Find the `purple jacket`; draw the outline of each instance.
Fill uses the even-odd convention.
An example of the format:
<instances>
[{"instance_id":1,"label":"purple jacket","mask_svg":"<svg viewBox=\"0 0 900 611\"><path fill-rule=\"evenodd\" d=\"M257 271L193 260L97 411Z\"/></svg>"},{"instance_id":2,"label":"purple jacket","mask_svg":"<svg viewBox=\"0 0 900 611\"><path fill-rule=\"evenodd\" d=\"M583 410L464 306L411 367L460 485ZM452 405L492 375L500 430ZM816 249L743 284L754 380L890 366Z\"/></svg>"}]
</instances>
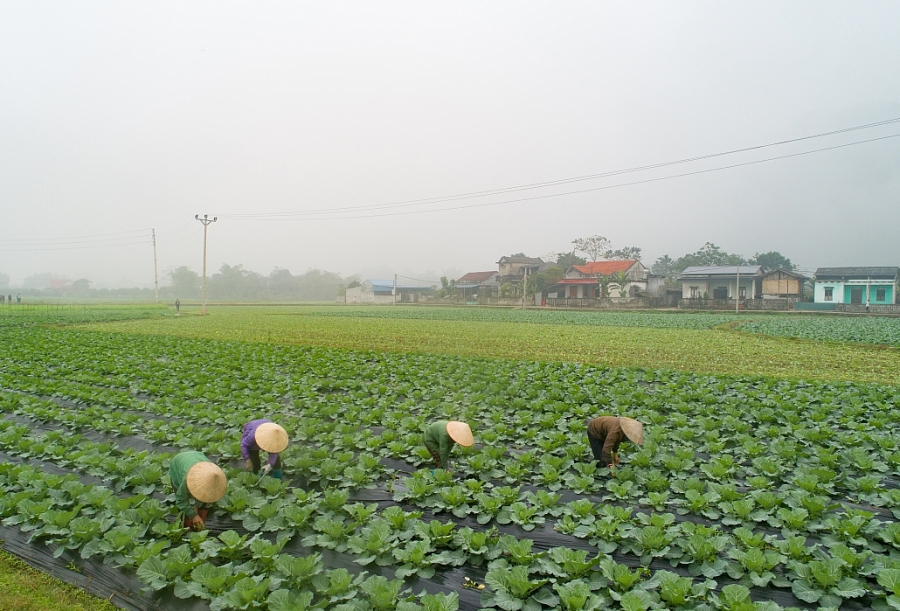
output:
<instances>
[{"instance_id":1,"label":"purple jacket","mask_svg":"<svg viewBox=\"0 0 900 611\"><path fill-rule=\"evenodd\" d=\"M255 440L255 433L257 428L262 424L272 422L271 420L265 419L258 419L249 422L244 425L241 441L241 453L244 460L250 459L250 451L261 451ZM279 453L270 453L268 459L267 463L273 467L278 459Z\"/></svg>"}]
</instances>

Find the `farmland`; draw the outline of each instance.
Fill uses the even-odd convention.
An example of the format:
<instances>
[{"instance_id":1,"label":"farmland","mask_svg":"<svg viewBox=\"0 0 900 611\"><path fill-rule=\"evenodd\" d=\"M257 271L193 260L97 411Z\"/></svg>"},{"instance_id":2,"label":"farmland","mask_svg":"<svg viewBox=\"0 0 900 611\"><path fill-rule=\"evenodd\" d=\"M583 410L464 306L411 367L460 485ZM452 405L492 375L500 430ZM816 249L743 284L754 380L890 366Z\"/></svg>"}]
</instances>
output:
<instances>
[{"instance_id":1,"label":"farmland","mask_svg":"<svg viewBox=\"0 0 900 611\"><path fill-rule=\"evenodd\" d=\"M423 318L271 307L261 311L222 308L209 317L171 316L68 327L3 325L0 364L0 476L3 537L87 573L101 571L149 591L117 602L134 609L338 609L345 611L438 609L665 609L900 608L900 441L892 428L900 415L896 350L805 342L712 329L723 315L676 318L619 318L621 324L573 323L560 318L517 320L512 313L485 313L480 321L430 311ZM230 488L203 533L186 533L175 520L165 473L174 451L201 448L228 471ZM272 416L291 433L292 444L284 454L286 482L240 472L240 426L259 416ZM605 413L628 415L645 422L645 446L624 446L618 477L610 478L590 463L584 420ZM424 425L436 419L466 419L477 435L474 448L455 448L455 472L431 471L421 439Z\"/></svg>"},{"instance_id":2,"label":"farmland","mask_svg":"<svg viewBox=\"0 0 900 611\"><path fill-rule=\"evenodd\" d=\"M393 352L420 352L496 358L517 358L544 361L572 361L614 366L672 369L733 375L763 375L784 378L883 382L893 384L900 381L900 352L862 344L835 346L826 342L798 342L765 335L714 328L749 319L745 315L631 312L615 313L505 311L452 308L417 308L267 307L263 308L219 308L214 316L202 318L196 316L115 322L91 328L105 331L196 338L219 339ZM758 315L748 320L769 320L770 316ZM826 332L820 339L832 339ZM890 319L895 326L900 319Z\"/></svg>"}]
</instances>

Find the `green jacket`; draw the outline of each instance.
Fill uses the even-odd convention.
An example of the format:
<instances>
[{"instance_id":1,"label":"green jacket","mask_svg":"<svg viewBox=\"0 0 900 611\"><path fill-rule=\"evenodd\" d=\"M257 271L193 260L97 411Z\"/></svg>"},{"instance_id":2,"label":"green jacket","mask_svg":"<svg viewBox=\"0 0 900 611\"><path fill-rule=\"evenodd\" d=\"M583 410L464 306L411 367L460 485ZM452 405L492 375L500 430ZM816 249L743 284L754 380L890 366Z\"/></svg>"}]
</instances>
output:
<instances>
[{"instance_id":1,"label":"green jacket","mask_svg":"<svg viewBox=\"0 0 900 611\"><path fill-rule=\"evenodd\" d=\"M430 451L435 452L439 455L441 464L438 466L444 468L448 468L450 451L454 443L447 431L447 427L448 421L443 420L435 422L427 427L424 434L424 441L425 445Z\"/></svg>"},{"instance_id":2,"label":"green jacket","mask_svg":"<svg viewBox=\"0 0 900 611\"><path fill-rule=\"evenodd\" d=\"M186 517L192 518L197 515L195 504L201 507L206 505L197 501L190 494L187 487L186 476L191 467L200 462L211 462L204 454L196 451L186 451L178 454L170 461L169 474L172 485L175 490L175 506L184 513Z\"/></svg>"}]
</instances>

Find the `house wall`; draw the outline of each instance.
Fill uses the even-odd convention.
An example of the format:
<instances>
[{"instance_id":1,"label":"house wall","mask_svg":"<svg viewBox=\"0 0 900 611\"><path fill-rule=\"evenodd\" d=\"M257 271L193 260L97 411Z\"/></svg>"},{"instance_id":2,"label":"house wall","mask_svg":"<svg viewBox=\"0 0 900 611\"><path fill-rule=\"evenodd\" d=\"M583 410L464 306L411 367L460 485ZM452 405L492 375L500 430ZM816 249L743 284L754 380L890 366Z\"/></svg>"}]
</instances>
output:
<instances>
[{"instance_id":1,"label":"house wall","mask_svg":"<svg viewBox=\"0 0 900 611\"><path fill-rule=\"evenodd\" d=\"M843 303L844 288L844 283L840 282L821 282L817 281L814 286L814 303ZM833 289L833 296L831 300L826 300L825 295L825 289L829 287Z\"/></svg>"},{"instance_id":2,"label":"house wall","mask_svg":"<svg viewBox=\"0 0 900 611\"><path fill-rule=\"evenodd\" d=\"M774 274L763 279L762 284L762 291L763 295L798 295L802 294L802 282L794 276Z\"/></svg>"},{"instance_id":3,"label":"house wall","mask_svg":"<svg viewBox=\"0 0 900 611\"><path fill-rule=\"evenodd\" d=\"M697 287L697 293L693 298L704 298L704 291L709 299L715 299L715 289L720 288L725 288L727 292L727 299L735 299L736 276L720 278L704 280L695 280L687 279L682 281L682 298L691 299L691 287ZM750 299L755 298L755 294L756 276L743 277L743 275L740 280L740 287L745 289L745 298Z\"/></svg>"},{"instance_id":4,"label":"house wall","mask_svg":"<svg viewBox=\"0 0 900 611\"><path fill-rule=\"evenodd\" d=\"M892 280L873 279L872 281L862 280L852 280L845 282L816 282L814 288L814 303L828 303L847 304L851 303L851 293L853 287L863 287L862 303L866 303L866 285L869 289L869 303L874 304L894 304L896 295L895 288ZM827 286L833 288L833 297L831 301L825 300L825 290ZM885 300L877 300L877 289L885 289Z\"/></svg>"},{"instance_id":5,"label":"house wall","mask_svg":"<svg viewBox=\"0 0 900 611\"><path fill-rule=\"evenodd\" d=\"M540 264L534 263L503 262L505 263L500 263L498 268L500 276L524 276L524 268L536 269ZM531 270L528 275L531 275Z\"/></svg>"}]
</instances>

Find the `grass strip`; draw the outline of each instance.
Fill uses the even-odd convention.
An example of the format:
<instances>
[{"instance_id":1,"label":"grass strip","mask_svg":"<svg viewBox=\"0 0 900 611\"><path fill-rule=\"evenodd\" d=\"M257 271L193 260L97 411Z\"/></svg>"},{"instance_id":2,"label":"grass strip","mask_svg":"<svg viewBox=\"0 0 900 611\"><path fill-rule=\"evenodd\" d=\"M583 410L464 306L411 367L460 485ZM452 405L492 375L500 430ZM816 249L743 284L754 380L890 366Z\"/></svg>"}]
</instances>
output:
<instances>
[{"instance_id":1,"label":"grass strip","mask_svg":"<svg viewBox=\"0 0 900 611\"><path fill-rule=\"evenodd\" d=\"M89 595L79 588L56 579L47 574L33 568L5 551L0 551L0 610L13 611L117 611L117 607L105 600Z\"/></svg>"}]
</instances>

